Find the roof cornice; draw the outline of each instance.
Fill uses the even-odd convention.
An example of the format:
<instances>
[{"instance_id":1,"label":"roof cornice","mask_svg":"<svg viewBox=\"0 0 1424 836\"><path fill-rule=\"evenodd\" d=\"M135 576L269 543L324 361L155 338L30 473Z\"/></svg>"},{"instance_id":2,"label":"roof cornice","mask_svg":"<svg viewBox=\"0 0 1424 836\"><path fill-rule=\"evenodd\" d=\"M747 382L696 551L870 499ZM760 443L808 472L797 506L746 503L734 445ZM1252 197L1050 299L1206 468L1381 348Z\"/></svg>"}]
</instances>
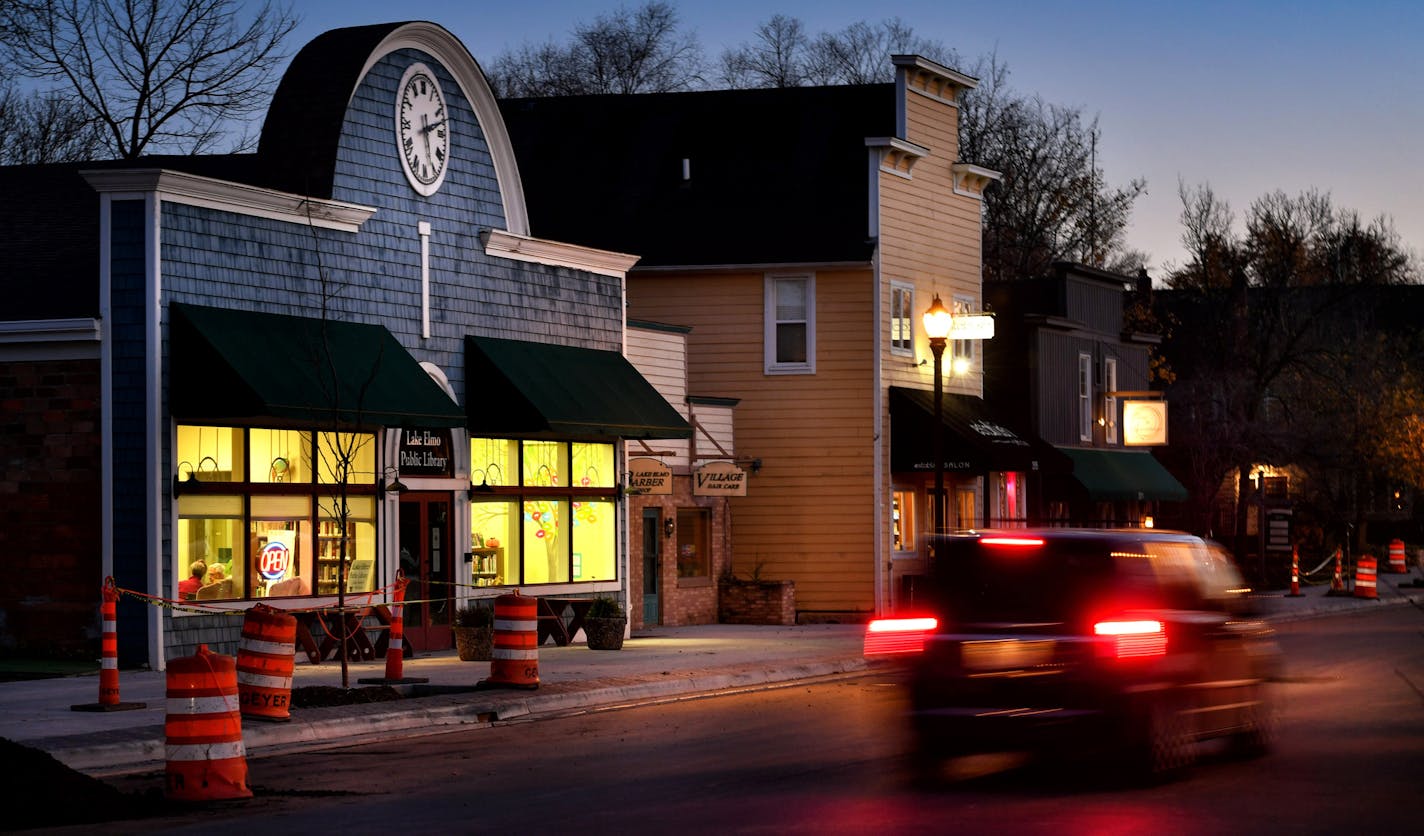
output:
<instances>
[{"instance_id":1,"label":"roof cornice","mask_svg":"<svg viewBox=\"0 0 1424 836\"><path fill-rule=\"evenodd\" d=\"M377 210L372 207L299 195L164 169L80 170L88 183L99 193L130 192L153 192L162 200L247 215L355 233Z\"/></svg>"},{"instance_id":2,"label":"roof cornice","mask_svg":"<svg viewBox=\"0 0 1424 836\"><path fill-rule=\"evenodd\" d=\"M608 276L623 278L638 260L639 256L519 235L508 231L491 229L481 231L480 236L487 255L533 263L570 268Z\"/></svg>"}]
</instances>

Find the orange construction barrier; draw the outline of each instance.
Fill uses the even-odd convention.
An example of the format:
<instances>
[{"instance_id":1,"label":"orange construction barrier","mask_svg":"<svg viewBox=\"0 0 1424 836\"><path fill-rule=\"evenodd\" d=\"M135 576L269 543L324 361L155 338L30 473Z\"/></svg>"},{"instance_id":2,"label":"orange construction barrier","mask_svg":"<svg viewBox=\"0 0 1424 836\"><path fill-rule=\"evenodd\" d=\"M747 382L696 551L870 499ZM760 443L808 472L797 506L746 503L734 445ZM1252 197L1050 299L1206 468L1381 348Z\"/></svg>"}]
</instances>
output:
<instances>
[{"instance_id":1,"label":"orange construction barrier","mask_svg":"<svg viewBox=\"0 0 1424 836\"><path fill-rule=\"evenodd\" d=\"M1377 599L1377 569L1375 557L1363 554L1357 561L1354 586L1354 596L1358 598Z\"/></svg>"},{"instance_id":2,"label":"orange construction barrier","mask_svg":"<svg viewBox=\"0 0 1424 836\"><path fill-rule=\"evenodd\" d=\"M537 598L521 596L516 589L512 594L497 596L494 607L494 631L490 678L479 682L480 687L513 687L535 689L539 684L537 627L538 621Z\"/></svg>"},{"instance_id":3,"label":"orange construction barrier","mask_svg":"<svg viewBox=\"0 0 1424 836\"><path fill-rule=\"evenodd\" d=\"M244 717L275 721L289 721L295 654L296 617L277 609L260 603L248 609L244 619L236 665L240 710Z\"/></svg>"},{"instance_id":4,"label":"orange construction barrier","mask_svg":"<svg viewBox=\"0 0 1424 836\"><path fill-rule=\"evenodd\" d=\"M101 668L99 676L99 694L97 703L72 705L71 709L77 711L106 711L139 709L147 706L144 702L120 702L116 622L119 596L113 576L109 576L105 580L102 590L101 617Z\"/></svg>"},{"instance_id":5,"label":"orange construction barrier","mask_svg":"<svg viewBox=\"0 0 1424 836\"><path fill-rule=\"evenodd\" d=\"M1301 597L1299 578L1299 558L1298 547L1293 546L1291 564L1291 574L1290 591L1286 597Z\"/></svg>"},{"instance_id":6,"label":"orange construction barrier","mask_svg":"<svg viewBox=\"0 0 1424 836\"><path fill-rule=\"evenodd\" d=\"M377 684L386 685L424 683L430 681L425 677L405 677L403 673L403 661L405 653L403 634L403 603L409 580L399 571L393 587L390 611L389 638L385 656L385 670L383 678L362 678L357 681L362 684Z\"/></svg>"},{"instance_id":7,"label":"orange construction barrier","mask_svg":"<svg viewBox=\"0 0 1424 836\"><path fill-rule=\"evenodd\" d=\"M1388 570L1393 573L1400 574L1407 574L1408 570L1406 561L1405 548L1405 543L1401 540L1396 538L1389 543L1388 550Z\"/></svg>"},{"instance_id":8,"label":"orange construction barrier","mask_svg":"<svg viewBox=\"0 0 1424 836\"><path fill-rule=\"evenodd\" d=\"M203 644L195 656L171 660L167 672L166 757L166 798L183 801L221 800L252 797L246 782L247 769L238 702L235 664L233 658L210 652Z\"/></svg>"},{"instance_id":9,"label":"orange construction barrier","mask_svg":"<svg viewBox=\"0 0 1424 836\"><path fill-rule=\"evenodd\" d=\"M1344 584L1342 566L1342 551L1338 546L1334 556L1335 561L1334 572L1330 589L1326 594L1330 596L1338 596L1347 594Z\"/></svg>"}]
</instances>

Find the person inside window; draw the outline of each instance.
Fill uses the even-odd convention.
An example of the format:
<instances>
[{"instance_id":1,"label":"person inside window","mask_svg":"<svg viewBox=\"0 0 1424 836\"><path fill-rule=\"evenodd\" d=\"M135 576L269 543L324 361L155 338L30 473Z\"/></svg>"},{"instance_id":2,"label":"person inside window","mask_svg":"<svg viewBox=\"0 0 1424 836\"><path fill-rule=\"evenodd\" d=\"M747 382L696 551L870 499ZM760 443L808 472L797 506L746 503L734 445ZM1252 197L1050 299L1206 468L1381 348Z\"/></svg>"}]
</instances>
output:
<instances>
[{"instance_id":1,"label":"person inside window","mask_svg":"<svg viewBox=\"0 0 1424 836\"><path fill-rule=\"evenodd\" d=\"M194 599L198 590L203 584L204 578L208 570L206 563L200 559L190 564L190 577L178 583L178 591L181 599L186 600Z\"/></svg>"},{"instance_id":2,"label":"person inside window","mask_svg":"<svg viewBox=\"0 0 1424 836\"><path fill-rule=\"evenodd\" d=\"M221 582L226 579L225 571L223 565L219 563L215 563L209 567L203 584L205 586Z\"/></svg>"}]
</instances>

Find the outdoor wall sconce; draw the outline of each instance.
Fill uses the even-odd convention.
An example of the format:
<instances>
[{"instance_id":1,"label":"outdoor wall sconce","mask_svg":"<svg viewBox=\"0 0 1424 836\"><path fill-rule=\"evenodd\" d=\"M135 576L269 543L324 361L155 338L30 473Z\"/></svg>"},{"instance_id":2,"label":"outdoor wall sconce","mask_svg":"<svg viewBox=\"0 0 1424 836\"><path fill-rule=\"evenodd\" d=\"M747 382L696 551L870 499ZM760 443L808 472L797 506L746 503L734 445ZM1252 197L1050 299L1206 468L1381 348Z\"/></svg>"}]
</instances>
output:
<instances>
[{"instance_id":1,"label":"outdoor wall sconce","mask_svg":"<svg viewBox=\"0 0 1424 836\"><path fill-rule=\"evenodd\" d=\"M483 469L475 469L472 473L472 477L476 473L480 474L481 480L479 484L475 484L473 477L471 480L471 491L475 493L493 493L494 489L489 481L490 475L490 471L493 470L497 481L493 484L499 484L502 479L502 470L497 463L491 462Z\"/></svg>"},{"instance_id":2,"label":"outdoor wall sconce","mask_svg":"<svg viewBox=\"0 0 1424 836\"><path fill-rule=\"evenodd\" d=\"M670 539L675 535L675 522L673 518L669 517L664 520L663 527L665 536Z\"/></svg>"},{"instance_id":3,"label":"outdoor wall sconce","mask_svg":"<svg viewBox=\"0 0 1424 836\"><path fill-rule=\"evenodd\" d=\"M403 493L409 490L407 486L399 480L398 469L393 466L388 466L383 471L380 487L380 493L383 495L389 492L398 494ZM385 479L388 474L392 478L388 484Z\"/></svg>"}]
</instances>

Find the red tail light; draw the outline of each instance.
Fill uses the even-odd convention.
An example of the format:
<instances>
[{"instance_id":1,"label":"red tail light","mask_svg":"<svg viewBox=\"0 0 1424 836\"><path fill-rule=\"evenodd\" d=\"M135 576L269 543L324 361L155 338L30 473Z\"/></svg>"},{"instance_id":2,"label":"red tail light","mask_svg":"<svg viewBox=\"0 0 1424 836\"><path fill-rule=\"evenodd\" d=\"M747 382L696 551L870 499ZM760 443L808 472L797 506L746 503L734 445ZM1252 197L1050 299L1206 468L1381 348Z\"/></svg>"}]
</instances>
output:
<instances>
[{"instance_id":1,"label":"red tail light","mask_svg":"<svg viewBox=\"0 0 1424 836\"><path fill-rule=\"evenodd\" d=\"M1166 655L1167 639L1163 623L1156 620L1107 620L1097 622L1093 627L1094 635L1112 639L1110 656L1120 659L1153 657Z\"/></svg>"},{"instance_id":2,"label":"red tail light","mask_svg":"<svg viewBox=\"0 0 1424 836\"><path fill-rule=\"evenodd\" d=\"M901 654L922 652L924 646L925 636L936 629L938 625L937 619L930 617L915 617L909 618L875 619L868 624L864 640L864 656Z\"/></svg>"},{"instance_id":3,"label":"red tail light","mask_svg":"<svg viewBox=\"0 0 1424 836\"><path fill-rule=\"evenodd\" d=\"M1008 536L982 537L979 542L984 545L997 546L1028 547L1040 547L1044 545L1043 538Z\"/></svg>"}]
</instances>

